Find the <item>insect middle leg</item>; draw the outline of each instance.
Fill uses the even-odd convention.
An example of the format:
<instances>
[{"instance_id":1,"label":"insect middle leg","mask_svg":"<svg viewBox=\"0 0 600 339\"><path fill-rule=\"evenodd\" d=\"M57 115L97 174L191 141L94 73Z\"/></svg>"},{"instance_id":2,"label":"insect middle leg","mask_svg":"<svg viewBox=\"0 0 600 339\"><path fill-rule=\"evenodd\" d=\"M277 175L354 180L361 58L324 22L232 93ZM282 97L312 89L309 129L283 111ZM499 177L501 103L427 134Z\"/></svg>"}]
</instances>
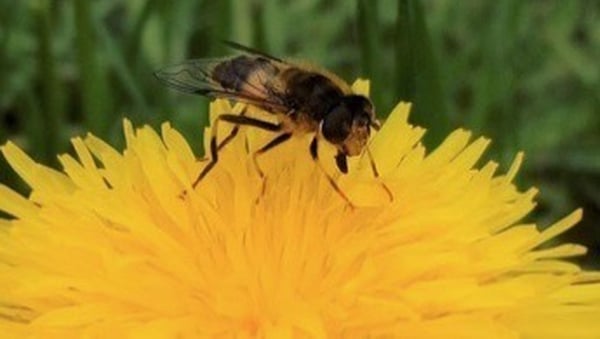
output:
<instances>
[{"instance_id":1,"label":"insect middle leg","mask_svg":"<svg viewBox=\"0 0 600 339\"><path fill-rule=\"evenodd\" d=\"M205 166L191 186L195 189L200 182L210 171L214 167L218 161L218 151L228 144L233 139L237 133L240 125L244 125L259 128L264 130L276 132L281 130L281 125L241 115L229 114L223 114L218 116L213 124L211 132L210 149L211 158L209 163ZM217 137L218 125L220 121L228 122L236 125L229 135L217 146Z\"/></svg>"},{"instance_id":2,"label":"insect middle leg","mask_svg":"<svg viewBox=\"0 0 600 339\"><path fill-rule=\"evenodd\" d=\"M256 169L260 177L264 179L265 175L259 165L257 160L258 156L265 153L275 147L290 139L292 135L291 133L284 133L279 135L253 153L253 161Z\"/></svg>"},{"instance_id":3,"label":"insect middle leg","mask_svg":"<svg viewBox=\"0 0 600 339\"><path fill-rule=\"evenodd\" d=\"M262 181L261 188L261 196L264 195L266 188L266 177L264 173L260 167L257 160L258 156L265 153L270 150L288 140L289 140L293 133L284 133L279 135L253 153L253 160L254 166Z\"/></svg>"}]
</instances>

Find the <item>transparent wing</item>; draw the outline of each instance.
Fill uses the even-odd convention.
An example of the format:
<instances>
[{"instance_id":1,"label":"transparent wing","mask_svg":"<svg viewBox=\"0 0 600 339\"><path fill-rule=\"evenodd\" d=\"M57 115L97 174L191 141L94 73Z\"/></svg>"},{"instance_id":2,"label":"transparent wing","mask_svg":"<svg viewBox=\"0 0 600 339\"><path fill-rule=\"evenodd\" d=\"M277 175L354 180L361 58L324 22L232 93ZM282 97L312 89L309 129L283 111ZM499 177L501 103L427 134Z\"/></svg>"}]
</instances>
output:
<instances>
[{"instance_id":1,"label":"transparent wing","mask_svg":"<svg viewBox=\"0 0 600 339\"><path fill-rule=\"evenodd\" d=\"M272 80L265 76L261 76L260 67L267 67L260 64L256 65L255 76L249 78L241 74L235 74L235 69L231 75L235 78L233 80L241 84L237 90L223 87L214 76L214 68L232 59L230 58L210 58L208 59L194 59L185 61L179 64L169 66L155 72L155 76L169 87L182 92L212 97L226 98L251 104L262 108L272 112L284 112L288 110L284 103L282 95L273 89L270 82Z\"/></svg>"},{"instance_id":2,"label":"transparent wing","mask_svg":"<svg viewBox=\"0 0 600 339\"><path fill-rule=\"evenodd\" d=\"M154 73L157 78L168 86L179 91L193 94L208 95L213 91L225 90L211 77L212 69L217 65L227 59L194 59L185 61L179 64L168 66Z\"/></svg>"},{"instance_id":3,"label":"transparent wing","mask_svg":"<svg viewBox=\"0 0 600 339\"><path fill-rule=\"evenodd\" d=\"M231 48L235 50L237 50L250 55L257 55L276 62L281 62L281 63L285 62L282 59L278 58L266 53L250 47L246 46L243 45L233 41L225 40L221 42Z\"/></svg>"}]
</instances>

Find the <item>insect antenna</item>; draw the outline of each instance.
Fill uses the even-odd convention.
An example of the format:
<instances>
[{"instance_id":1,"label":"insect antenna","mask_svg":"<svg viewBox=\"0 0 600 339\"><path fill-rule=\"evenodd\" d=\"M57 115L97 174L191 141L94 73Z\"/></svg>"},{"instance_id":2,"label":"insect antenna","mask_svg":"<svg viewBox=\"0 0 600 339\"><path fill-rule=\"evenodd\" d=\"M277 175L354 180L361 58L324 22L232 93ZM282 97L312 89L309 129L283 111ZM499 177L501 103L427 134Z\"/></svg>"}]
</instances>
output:
<instances>
[{"instance_id":1,"label":"insect antenna","mask_svg":"<svg viewBox=\"0 0 600 339\"><path fill-rule=\"evenodd\" d=\"M379 120L375 119L374 119L370 121L370 127L374 129L375 131L379 131L381 128L381 122Z\"/></svg>"}]
</instances>

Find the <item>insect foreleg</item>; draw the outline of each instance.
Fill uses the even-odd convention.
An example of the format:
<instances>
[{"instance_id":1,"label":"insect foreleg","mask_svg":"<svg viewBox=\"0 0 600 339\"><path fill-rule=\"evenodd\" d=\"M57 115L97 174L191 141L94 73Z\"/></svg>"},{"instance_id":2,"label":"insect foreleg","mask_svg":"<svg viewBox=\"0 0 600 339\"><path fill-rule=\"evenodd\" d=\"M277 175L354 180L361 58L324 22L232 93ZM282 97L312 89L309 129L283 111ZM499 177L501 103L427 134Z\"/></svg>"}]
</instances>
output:
<instances>
[{"instance_id":1,"label":"insect foreleg","mask_svg":"<svg viewBox=\"0 0 600 339\"><path fill-rule=\"evenodd\" d=\"M318 157L318 140L315 136L312 141L310 145L310 154L312 158L316 163L321 171L326 177L328 181L332 187L347 203L351 209L354 209L354 205L347 196L340 188L335 181L323 167Z\"/></svg>"},{"instance_id":2,"label":"insect foreleg","mask_svg":"<svg viewBox=\"0 0 600 339\"><path fill-rule=\"evenodd\" d=\"M370 163L371 169L375 178L379 179L380 176L375 162L372 154L367 144L365 148ZM390 201L393 201L393 195L390 189L382 182L380 182L383 188L386 192Z\"/></svg>"}]
</instances>

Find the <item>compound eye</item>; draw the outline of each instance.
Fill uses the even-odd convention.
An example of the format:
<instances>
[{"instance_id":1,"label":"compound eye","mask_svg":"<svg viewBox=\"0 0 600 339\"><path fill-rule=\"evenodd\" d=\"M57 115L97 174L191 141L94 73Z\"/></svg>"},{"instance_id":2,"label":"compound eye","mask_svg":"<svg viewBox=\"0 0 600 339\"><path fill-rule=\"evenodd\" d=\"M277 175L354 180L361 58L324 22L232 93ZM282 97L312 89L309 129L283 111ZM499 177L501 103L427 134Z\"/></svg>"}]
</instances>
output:
<instances>
[{"instance_id":1,"label":"compound eye","mask_svg":"<svg viewBox=\"0 0 600 339\"><path fill-rule=\"evenodd\" d=\"M369 115L365 113L364 113L359 116L354 118L354 123L355 127L366 127L370 125L370 120L371 122Z\"/></svg>"},{"instance_id":2,"label":"compound eye","mask_svg":"<svg viewBox=\"0 0 600 339\"><path fill-rule=\"evenodd\" d=\"M330 114L326 116L322 123L321 131L325 139L334 144L342 143L348 136L350 132L352 120L352 116L349 110L343 105L340 105L332 110Z\"/></svg>"}]
</instances>

